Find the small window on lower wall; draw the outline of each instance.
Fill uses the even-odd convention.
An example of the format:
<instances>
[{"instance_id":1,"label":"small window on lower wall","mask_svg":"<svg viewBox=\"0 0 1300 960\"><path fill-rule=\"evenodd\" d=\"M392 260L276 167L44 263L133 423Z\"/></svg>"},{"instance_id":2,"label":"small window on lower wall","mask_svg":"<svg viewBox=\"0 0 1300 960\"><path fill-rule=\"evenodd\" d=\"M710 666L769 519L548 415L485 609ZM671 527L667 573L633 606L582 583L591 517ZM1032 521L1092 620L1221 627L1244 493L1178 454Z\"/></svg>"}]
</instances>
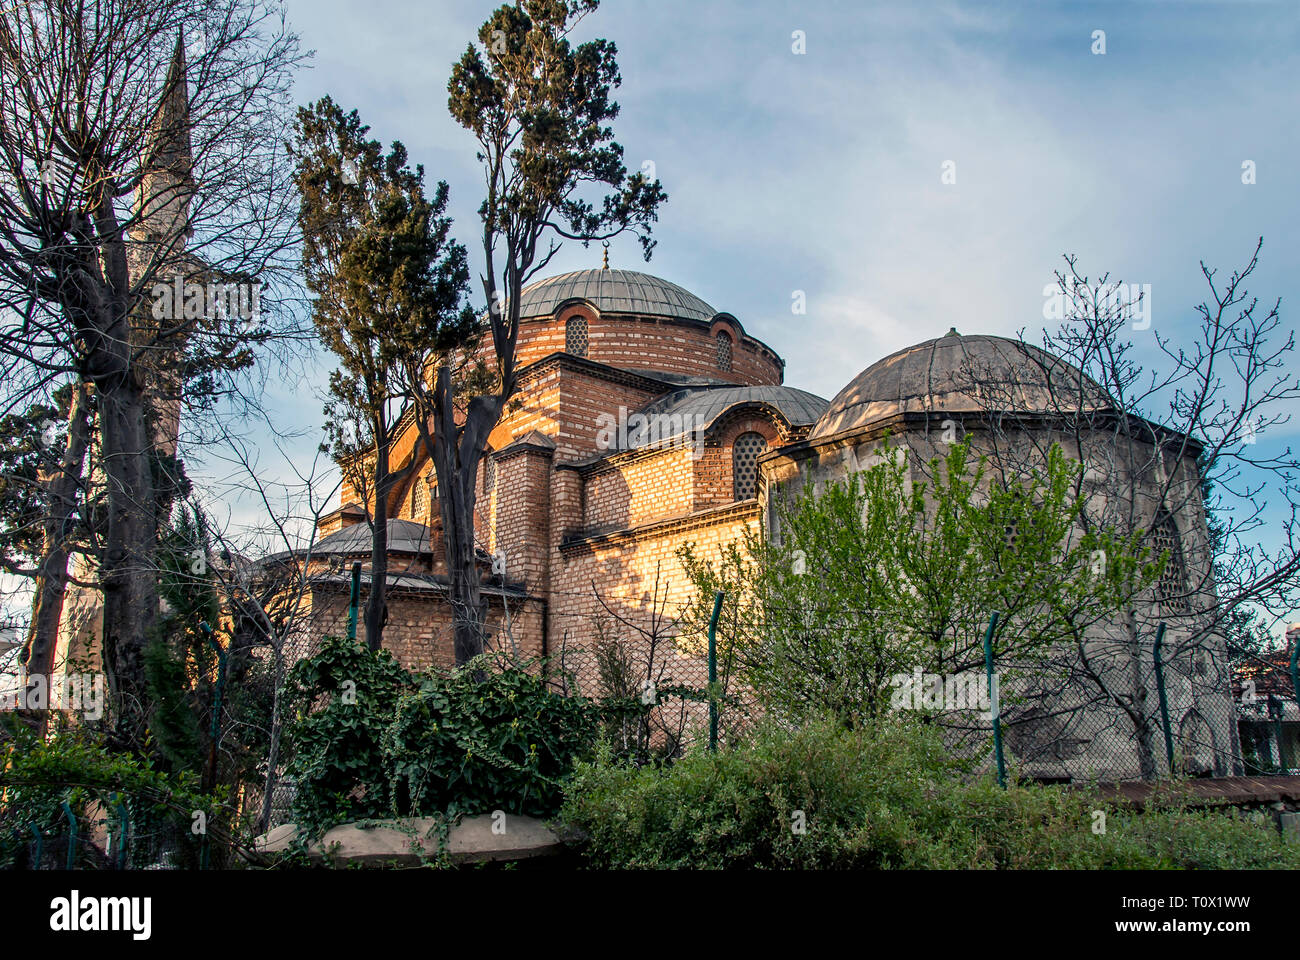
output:
<instances>
[{"instance_id":1,"label":"small window on lower wall","mask_svg":"<svg viewBox=\"0 0 1300 960\"><path fill-rule=\"evenodd\" d=\"M735 502L756 498L758 475L757 460L767 449L767 442L761 434L754 432L741 433L734 441L732 449L733 465L733 492Z\"/></svg>"}]
</instances>

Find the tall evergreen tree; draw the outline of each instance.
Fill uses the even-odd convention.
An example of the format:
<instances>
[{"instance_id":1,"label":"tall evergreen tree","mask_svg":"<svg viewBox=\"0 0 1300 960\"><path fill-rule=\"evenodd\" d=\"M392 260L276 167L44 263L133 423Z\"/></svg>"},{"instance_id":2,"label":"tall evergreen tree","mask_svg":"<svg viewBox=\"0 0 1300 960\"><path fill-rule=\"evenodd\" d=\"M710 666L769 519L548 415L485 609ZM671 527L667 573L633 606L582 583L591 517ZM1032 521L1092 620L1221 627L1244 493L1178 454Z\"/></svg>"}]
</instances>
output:
<instances>
[{"instance_id":1,"label":"tall evergreen tree","mask_svg":"<svg viewBox=\"0 0 1300 960\"><path fill-rule=\"evenodd\" d=\"M313 299L313 316L320 339L340 361L331 377L326 412L334 455L367 505L371 534L370 588L364 615L366 642L372 650L380 649L385 616L389 512L394 494L403 487L415 465L414 458L399 468L392 464L393 445L414 410L402 373L414 370L420 381L439 357L471 348L478 321L464 300L469 281L465 248L449 238L451 219L444 216L449 188L440 181L432 199L425 197L423 167L409 168L406 149L397 141L386 154L354 111L345 114L328 96L299 112L295 153L301 200L299 219L303 235L303 269Z\"/></svg>"},{"instance_id":2,"label":"tall evergreen tree","mask_svg":"<svg viewBox=\"0 0 1300 960\"><path fill-rule=\"evenodd\" d=\"M630 232L639 238L647 261L652 251L651 227L666 196L658 181L627 171L609 123L620 111L609 92L621 83L614 44L601 38L573 46L569 39L578 22L598 7L598 0L524 0L499 7L478 30L478 45L471 44L454 67L448 86L452 116L476 137L487 192L480 208L484 270L479 279L488 302L496 378L495 389L459 398L450 364L438 368L432 396L418 396L421 437L436 467L453 609L456 662L463 663L482 651L485 612L480 593L474 539L475 481L487 440L518 385L517 347L522 286L548 265L563 238L588 242ZM593 200L583 196L588 185L610 190Z\"/></svg>"}]
</instances>

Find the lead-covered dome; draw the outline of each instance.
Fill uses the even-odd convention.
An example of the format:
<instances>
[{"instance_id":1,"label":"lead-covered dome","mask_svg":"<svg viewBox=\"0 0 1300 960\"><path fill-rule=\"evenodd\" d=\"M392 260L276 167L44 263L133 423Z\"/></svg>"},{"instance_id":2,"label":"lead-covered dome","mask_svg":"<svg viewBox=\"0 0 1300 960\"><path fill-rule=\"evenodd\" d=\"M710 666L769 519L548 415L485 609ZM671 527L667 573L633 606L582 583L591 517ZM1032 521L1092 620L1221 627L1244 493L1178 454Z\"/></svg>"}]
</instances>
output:
<instances>
[{"instance_id":1,"label":"lead-covered dome","mask_svg":"<svg viewBox=\"0 0 1300 960\"><path fill-rule=\"evenodd\" d=\"M677 284L652 275L635 271L597 268L576 271L541 280L524 288L521 294L521 319L551 316L565 302L576 299L588 301L601 313L621 313L709 321L718 313L706 302Z\"/></svg>"},{"instance_id":2,"label":"lead-covered dome","mask_svg":"<svg viewBox=\"0 0 1300 960\"><path fill-rule=\"evenodd\" d=\"M905 412L975 412L983 410L1022 412L1060 412L1080 408L1079 396L1086 397L1084 406L1095 409L1108 405L1104 390L1073 366L1038 347L1013 339L989 335L962 336L953 329L947 335L900 350L868 367L837 394L810 433L812 439L829 436Z\"/></svg>"}]
</instances>

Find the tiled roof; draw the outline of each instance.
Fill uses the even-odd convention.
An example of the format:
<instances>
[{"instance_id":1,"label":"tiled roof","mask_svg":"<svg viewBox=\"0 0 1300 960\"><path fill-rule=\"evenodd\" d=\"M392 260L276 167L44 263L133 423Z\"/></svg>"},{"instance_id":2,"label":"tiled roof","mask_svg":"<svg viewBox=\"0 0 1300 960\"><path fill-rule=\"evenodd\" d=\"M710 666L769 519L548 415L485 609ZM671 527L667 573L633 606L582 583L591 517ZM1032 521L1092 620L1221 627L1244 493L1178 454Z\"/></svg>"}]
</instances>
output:
<instances>
[{"instance_id":1,"label":"tiled roof","mask_svg":"<svg viewBox=\"0 0 1300 960\"><path fill-rule=\"evenodd\" d=\"M971 412L988 409L1040 412L1079 410L1080 376L1079 370L1040 348L1013 339L989 335L960 335L954 329L944 336L903 349L869 366L840 391L811 433L812 438L825 437L903 412ZM1105 393L1093 380L1082 378L1086 408L1097 409L1110 405Z\"/></svg>"},{"instance_id":2,"label":"tiled roof","mask_svg":"<svg viewBox=\"0 0 1300 960\"><path fill-rule=\"evenodd\" d=\"M749 404L761 404L771 407L793 427L808 426L816 422L827 407L827 401L809 392L785 386L763 385L757 386L704 388L678 390L659 398L636 412L657 419L658 424L668 424L668 428L661 426L653 428L648 442L661 443L696 428L708 429L717 419L733 408Z\"/></svg>"},{"instance_id":3,"label":"tiled roof","mask_svg":"<svg viewBox=\"0 0 1300 960\"><path fill-rule=\"evenodd\" d=\"M586 269L548 278L526 286L521 294L521 318L551 316L564 301L576 298L589 301L601 312L648 315L708 321L718 313L709 304L680 286L655 276L635 271L608 269Z\"/></svg>"}]
</instances>

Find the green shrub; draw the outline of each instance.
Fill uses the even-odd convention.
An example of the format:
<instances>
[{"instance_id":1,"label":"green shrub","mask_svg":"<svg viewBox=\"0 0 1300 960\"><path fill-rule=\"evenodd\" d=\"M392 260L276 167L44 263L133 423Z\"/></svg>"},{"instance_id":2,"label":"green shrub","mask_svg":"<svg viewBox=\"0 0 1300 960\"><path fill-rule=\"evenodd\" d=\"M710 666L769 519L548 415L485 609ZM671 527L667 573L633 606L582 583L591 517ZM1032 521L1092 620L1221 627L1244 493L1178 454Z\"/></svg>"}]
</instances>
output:
<instances>
[{"instance_id":1,"label":"green shrub","mask_svg":"<svg viewBox=\"0 0 1300 960\"><path fill-rule=\"evenodd\" d=\"M298 786L294 815L297 822L314 832L348 820L464 813L475 814L500 809L510 813L547 816L558 810L562 797L561 785L577 757L588 756L596 736L596 718L590 701L550 693L539 676L520 668L495 669L486 659L473 661L451 672L407 673L387 652L372 653L354 641L328 637L317 655L296 665L292 677L300 713L290 732L292 756L288 771Z\"/></svg>"},{"instance_id":2,"label":"green shrub","mask_svg":"<svg viewBox=\"0 0 1300 960\"><path fill-rule=\"evenodd\" d=\"M288 679L297 715L286 731L290 750L289 775L297 784L293 814L299 825L323 828L350 820L390 816L389 779L381 741L402 693L413 686L414 680L387 651L372 652L362 645L344 638L326 637L316 655L296 663Z\"/></svg>"},{"instance_id":3,"label":"green shrub","mask_svg":"<svg viewBox=\"0 0 1300 960\"><path fill-rule=\"evenodd\" d=\"M558 821L592 866L600 868L885 868L1004 869L1198 868L1245 869L1300 866L1300 850L1282 840L1274 829L1227 813L1185 810L1173 804L1139 813L1117 807L1086 790L1018 783L1004 791L988 778L971 781L946 752L934 728L900 722L849 731L834 723L817 722L790 733L765 723L746 745L713 755L697 750L669 768L628 769L605 757L578 766Z\"/></svg>"},{"instance_id":4,"label":"green shrub","mask_svg":"<svg viewBox=\"0 0 1300 960\"><path fill-rule=\"evenodd\" d=\"M194 811L203 811L214 835L225 836L218 826L228 821L224 790L211 795L200 792L198 776L187 772L169 774L156 768L153 758L117 751L104 744L90 729L78 729L43 738L16 724L8 724L0 748L0 869L26 865L35 829L47 840L42 861L62 864L63 850L54 848L52 840L68 833L64 802L77 820L81 839L76 861L78 868L107 867L108 860L90 841L93 822L108 820L113 831L117 826L116 803L126 803L130 820L130 864L140 866L165 855L174 866L197 867L200 858L199 838L191 832ZM214 863L224 860L224 853L214 850Z\"/></svg>"},{"instance_id":5,"label":"green shrub","mask_svg":"<svg viewBox=\"0 0 1300 960\"><path fill-rule=\"evenodd\" d=\"M562 801L561 780L571 772L575 758L588 754L595 738L596 720L589 701L548 692L541 677L517 668L475 676L480 666L472 662L451 674L422 676L418 689L402 695L383 739L384 756L391 778L394 807L415 814L453 810L476 813L498 809L522 815L547 816L554 814Z\"/></svg>"}]
</instances>

